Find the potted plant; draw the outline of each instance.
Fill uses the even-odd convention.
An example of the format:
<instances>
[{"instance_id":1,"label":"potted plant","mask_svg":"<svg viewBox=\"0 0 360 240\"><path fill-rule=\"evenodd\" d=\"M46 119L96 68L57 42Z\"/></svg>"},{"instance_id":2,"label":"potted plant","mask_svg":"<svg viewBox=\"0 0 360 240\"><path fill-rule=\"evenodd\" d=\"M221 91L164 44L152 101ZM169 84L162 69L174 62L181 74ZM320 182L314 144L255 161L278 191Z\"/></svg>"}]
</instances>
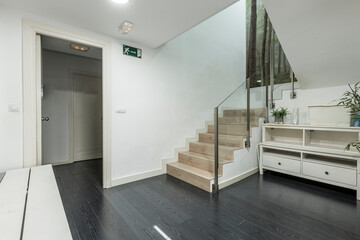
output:
<instances>
[{"instance_id":1,"label":"potted plant","mask_svg":"<svg viewBox=\"0 0 360 240\"><path fill-rule=\"evenodd\" d=\"M275 119L275 123L283 123L284 121L284 117L287 116L288 113L287 108L284 108L282 107L278 109L274 109L271 113L271 114Z\"/></svg>"},{"instance_id":2,"label":"potted plant","mask_svg":"<svg viewBox=\"0 0 360 240\"><path fill-rule=\"evenodd\" d=\"M342 106L350 110L350 114L352 119L352 125L358 127L359 127L360 119L360 97L359 93L360 87L358 82L352 88L350 84L349 85L350 90L345 92L342 97L339 100L338 106Z\"/></svg>"},{"instance_id":3,"label":"potted plant","mask_svg":"<svg viewBox=\"0 0 360 240\"><path fill-rule=\"evenodd\" d=\"M356 142L351 142L344 148L347 150L351 149L349 148L351 147L355 147L358 151L359 153L360 151L360 141Z\"/></svg>"}]
</instances>

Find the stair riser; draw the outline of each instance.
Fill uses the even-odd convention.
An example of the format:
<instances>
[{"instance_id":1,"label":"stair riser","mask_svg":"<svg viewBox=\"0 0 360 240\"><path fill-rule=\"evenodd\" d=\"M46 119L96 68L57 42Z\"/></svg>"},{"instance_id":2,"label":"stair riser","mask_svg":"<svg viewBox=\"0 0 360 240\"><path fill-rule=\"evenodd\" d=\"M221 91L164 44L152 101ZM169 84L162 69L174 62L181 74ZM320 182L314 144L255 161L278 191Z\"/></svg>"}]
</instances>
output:
<instances>
[{"instance_id":1,"label":"stair riser","mask_svg":"<svg viewBox=\"0 0 360 240\"><path fill-rule=\"evenodd\" d=\"M222 136L219 136L219 145L228 146L236 148L242 148L243 146L243 140L241 139L231 139L231 135L227 135L226 137ZM206 133L200 133L199 136L199 141L202 142L214 144L214 134L208 134L210 133L204 134Z\"/></svg>"},{"instance_id":2,"label":"stair riser","mask_svg":"<svg viewBox=\"0 0 360 240\"><path fill-rule=\"evenodd\" d=\"M190 152L194 152L203 154L211 156L214 156L214 145L206 146L207 145L202 145L195 143L190 143L189 146ZM229 160L233 160L233 150L229 149L226 149L219 147L219 157L225 159Z\"/></svg>"},{"instance_id":3,"label":"stair riser","mask_svg":"<svg viewBox=\"0 0 360 240\"><path fill-rule=\"evenodd\" d=\"M179 153L178 160L180 162L194 167L208 171L212 173L214 173L214 162L212 161L195 156L191 156L187 154ZM218 170L219 175L222 175L223 164L219 164L219 172Z\"/></svg>"},{"instance_id":4,"label":"stair riser","mask_svg":"<svg viewBox=\"0 0 360 240\"><path fill-rule=\"evenodd\" d=\"M236 123L241 124L246 124L247 122L247 118L245 117L222 117L218 119L218 123L221 124L232 124ZM250 123L253 127L254 126L258 125L259 119L258 117L251 117L250 119Z\"/></svg>"},{"instance_id":5,"label":"stair riser","mask_svg":"<svg viewBox=\"0 0 360 240\"><path fill-rule=\"evenodd\" d=\"M179 179L188 183L204 190L211 193L210 180L206 179L203 178L194 174L190 173L178 168L174 167L170 165L167 165L167 174L168 174Z\"/></svg>"},{"instance_id":6,"label":"stair riser","mask_svg":"<svg viewBox=\"0 0 360 240\"><path fill-rule=\"evenodd\" d=\"M219 130L218 128L219 134L237 135L240 136L245 136L247 135L247 131L246 126L230 125L219 125ZM208 125L208 133L214 133L214 125ZM251 133L251 127L250 129L250 135Z\"/></svg>"},{"instance_id":7,"label":"stair riser","mask_svg":"<svg viewBox=\"0 0 360 240\"><path fill-rule=\"evenodd\" d=\"M246 117L247 115L247 111L245 110L224 110L223 113L223 117ZM251 110L250 113L250 117L265 117L266 112L262 109L260 110Z\"/></svg>"}]
</instances>

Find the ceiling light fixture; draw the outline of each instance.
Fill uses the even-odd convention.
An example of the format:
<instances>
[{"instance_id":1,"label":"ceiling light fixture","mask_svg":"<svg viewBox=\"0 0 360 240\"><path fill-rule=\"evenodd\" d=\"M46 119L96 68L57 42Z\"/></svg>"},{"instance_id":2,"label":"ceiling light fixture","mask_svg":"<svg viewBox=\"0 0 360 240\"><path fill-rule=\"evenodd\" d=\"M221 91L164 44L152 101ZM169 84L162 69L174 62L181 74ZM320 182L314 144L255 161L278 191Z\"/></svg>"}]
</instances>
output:
<instances>
[{"instance_id":1,"label":"ceiling light fixture","mask_svg":"<svg viewBox=\"0 0 360 240\"><path fill-rule=\"evenodd\" d=\"M89 49L89 47L87 46L82 46L75 43L70 43L70 48L75 50L83 52L87 52Z\"/></svg>"},{"instance_id":2,"label":"ceiling light fixture","mask_svg":"<svg viewBox=\"0 0 360 240\"><path fill-rule=\"evenodd\" d=\"M119 30L122 34L126 34L130 32L134 26L132 23L124 21L126 22L122 23L120 27L119 26Z\"/></svg>"},{"instance_id":3,"label":"ceiling light fixture","mask_svg":"<svg viewBox=\"0 0 360 240\"><path fill-rule=\"evenodd\" d=\"M114 2L118 4L125 4L129 2L129 0L111 0Z\"/></svg>"}]
</instances>

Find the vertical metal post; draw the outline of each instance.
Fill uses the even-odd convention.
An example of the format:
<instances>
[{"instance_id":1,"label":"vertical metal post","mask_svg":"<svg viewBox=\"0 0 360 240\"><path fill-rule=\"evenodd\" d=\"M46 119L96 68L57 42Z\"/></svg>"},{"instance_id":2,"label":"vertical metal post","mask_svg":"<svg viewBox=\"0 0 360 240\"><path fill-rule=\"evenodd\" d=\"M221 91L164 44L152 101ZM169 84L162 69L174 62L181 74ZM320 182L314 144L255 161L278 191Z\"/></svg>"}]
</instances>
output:
<instances>
[{"instance_id":1,"label":"vertical metal post","mask_svg":"<svg viewBox=\"0 0 360 240\"><path fill-rule=\"evenodd\" d=\"M262 88L265 84L265 106L266 110L265 123L268 123L269 122L268 115L268 83L266 75L266 67L261 64L260 63L260 68L262 79Z\"/></svg>"},{"instance_id":2,"label":"vertical metal post","mask_svg":"<svg viewBox=\"0 0 360 240\"><path fill-rule=\"evenodd\" d=\"M269 88L268 73L265 72L264 76L265 84L265 99L266 105L265 103L266 110L266 114L265 123L269 123Z\"/></svg>"},{"instance_id":3,"label":"vertical metal post","mask_svg":"<svg viewBox=\"0 0 360 240\"><path fill-rule=\"evenodd\" d=\"M270 107L271 109L275 108L274 103L274 95L273 97L274 89L274 44L271 44L270 49L270 83L271 87L270 102ZM272 30L271 33L269 34L272 34Z\"/></svg>"},{"instance_id":4,"label":"vertical metal post","mask_svg":"<svg viewBox=\"0 0 360 240\"><path fill-rule=\"evenodd\" d=\"M245 143L245 147L248 148L250 148L250 81L251 77L250 77L246 80L247 96L247 116L246 114L247 121L247 135ZM256 76L256 74L252 75L255 76Z\"/></svg>"},{"instance_id":5,"label":"vertical metal post","mask_svg":"<svg viewBox=\"0 0 360 240\"><path fill-rule=\"evenodd\" d=\"M215 107L214 110L214 183L212 187L213 193L217 193L219 191L218 180L219 159L219 154L218 135L218 107Z\"/></svg>"},{"instance_id":6,"label":"vertical metal post","mask_svg":"<svg viewBox=\"0 0 360 240\"><path fill-rule=\"evenodd\" d=\"M291 89L290 98L292 99L296 98L295 86L293 85L295 84L294 81L294 74L292 70L292 68L290 68L290 73L291 85Z\"/></svg>"}]
</instances>

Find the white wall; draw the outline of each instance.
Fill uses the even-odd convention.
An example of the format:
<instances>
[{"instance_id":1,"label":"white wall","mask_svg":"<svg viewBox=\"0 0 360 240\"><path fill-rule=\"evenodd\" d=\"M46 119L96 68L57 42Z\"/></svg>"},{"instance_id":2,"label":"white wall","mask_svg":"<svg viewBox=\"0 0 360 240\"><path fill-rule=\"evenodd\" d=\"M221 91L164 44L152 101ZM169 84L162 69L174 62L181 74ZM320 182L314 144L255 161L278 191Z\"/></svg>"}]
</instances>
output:
<instances>
[{"instance_id":1,"label":"white wall","mask_svg":"<svg viewBox=\"0 0 360 240\"><path fill-rule=\"evenodd\" d=\"M102 62L99 60L81 57L52 51L44 50L42 55L43 69L43 74L44 96L42 102L43 116L49 117L51 121L43 122L48 132L43 132L43 144L42 159L44 164L55 163L60 163L69 161L69 102L71 91L69 91L69 83L70 71L78 71L101 74L102 70Z\"/></svg>"},{"instance_id":2,"label":"white wall","mask_svg":"<svg viewBox=\"0 0 360 240\"><path fill-rule=\"evenodd\" d=\"M22 113L14 113L8 112L8 105L13 104L22 105L22 52L21 48L22 44L21 33L21 15L16 11L9 11L0 6L0 74L0 150L1 154L0 161L0 172L8 169L12 169L22 167L23 163L23 142Z\"/></svg>"},{"instance_id":3,"label":"white wall","mask_svg":"<svg viewBox=\"0 0 360 240\"><path fill-rule=\"evenodd\" d=\"M115 179L150 171L160 169L162 159L174 156L174 148L184 146L186 137L195 136L195 129L204 127L204 120L211 120L213 108L237 86L244 77L245 73L245 1L241 1L157 49L152 49L76 28L6 7L0 5L0 40L1 52L0 59L1 77L0 114L1 118L0 131L0 143L2 155L0 162L0 170L22 167L23 156L22 147L23 138L22 121L22 113L9 113L6 106L10 103L22 104L22 64L21 39L22 29L21 22L23 17L38 21L103 39L111 42L111 64L112 96L112 178ZM122 43L143 48L143 60L122 55ZM126 114L116 114L114 109L119 106L127 108Z\"/></svg>"},{"instance_id":4,"label":"white wall","mask_svg":"<svg viewBox=\"0 0 360 240\"><path fill-rule=\"evenodd\" d=\"M117 98L114 98L113 106L124 106L129 111L124 115L114 115L114 132L119 133L113 152L113 156L124 156L114 161L113 167L113 177L118 178L161 168L161 159L172 157L174 153L174 148L185 146L186 138L195 136L195 129L204 127L205 120L213 120L213 108L219 103L244 79L245 73L245 6L242 1L169 42L155 51L148 63L140 73L134 65L126 71L135 78L130 82L120 67L115 70L115 75L117 79L113 81L113 87L116 91ZM146 64L145 62L134 59L126 59L132 63ZM116 47L115 51L122 51Z\"/></svg>"},{"instance_id":5,"label":"white wall","mask_svg":"<svg viewBox=\"0 0 360 240\"><path fill-rule=\"evenodd\" d=\"M257 172L258 164L258 146L261 142L262 134L262 127L264 119L260 118L258 127L252 127L252 135L250 139L250 148L245 148L239 149L234 151L234 161L230 163L223 165L223 176L219 177L219 182L220 186L224 185L226 186L230 184L234 183L245 177L249 172L253 172L253 173ZM243 146L245 146L246 139L244 138Z\"/></svg>"},{"instance_id":6,"label":"white wall","mask_svg":"<svg viewBox=\"0 0 360 240\"><path fill-rule=\"evenodd\" d=\"M290 90L283 92L283 98L280 100L274 100L275 108L286 107L291 114L285 119L285 123L291 123L293 110L295 108L299 108L299 124L309 124L310 122L308 106L329 105L336 105L339 98L341 98L342 94L349 89L348 85L341 85L343 86L331 87L327 88L307 89L306 90L298 89L296 90L297 96L295 99L290 99Z\"/></svg>"}]
</instances>

